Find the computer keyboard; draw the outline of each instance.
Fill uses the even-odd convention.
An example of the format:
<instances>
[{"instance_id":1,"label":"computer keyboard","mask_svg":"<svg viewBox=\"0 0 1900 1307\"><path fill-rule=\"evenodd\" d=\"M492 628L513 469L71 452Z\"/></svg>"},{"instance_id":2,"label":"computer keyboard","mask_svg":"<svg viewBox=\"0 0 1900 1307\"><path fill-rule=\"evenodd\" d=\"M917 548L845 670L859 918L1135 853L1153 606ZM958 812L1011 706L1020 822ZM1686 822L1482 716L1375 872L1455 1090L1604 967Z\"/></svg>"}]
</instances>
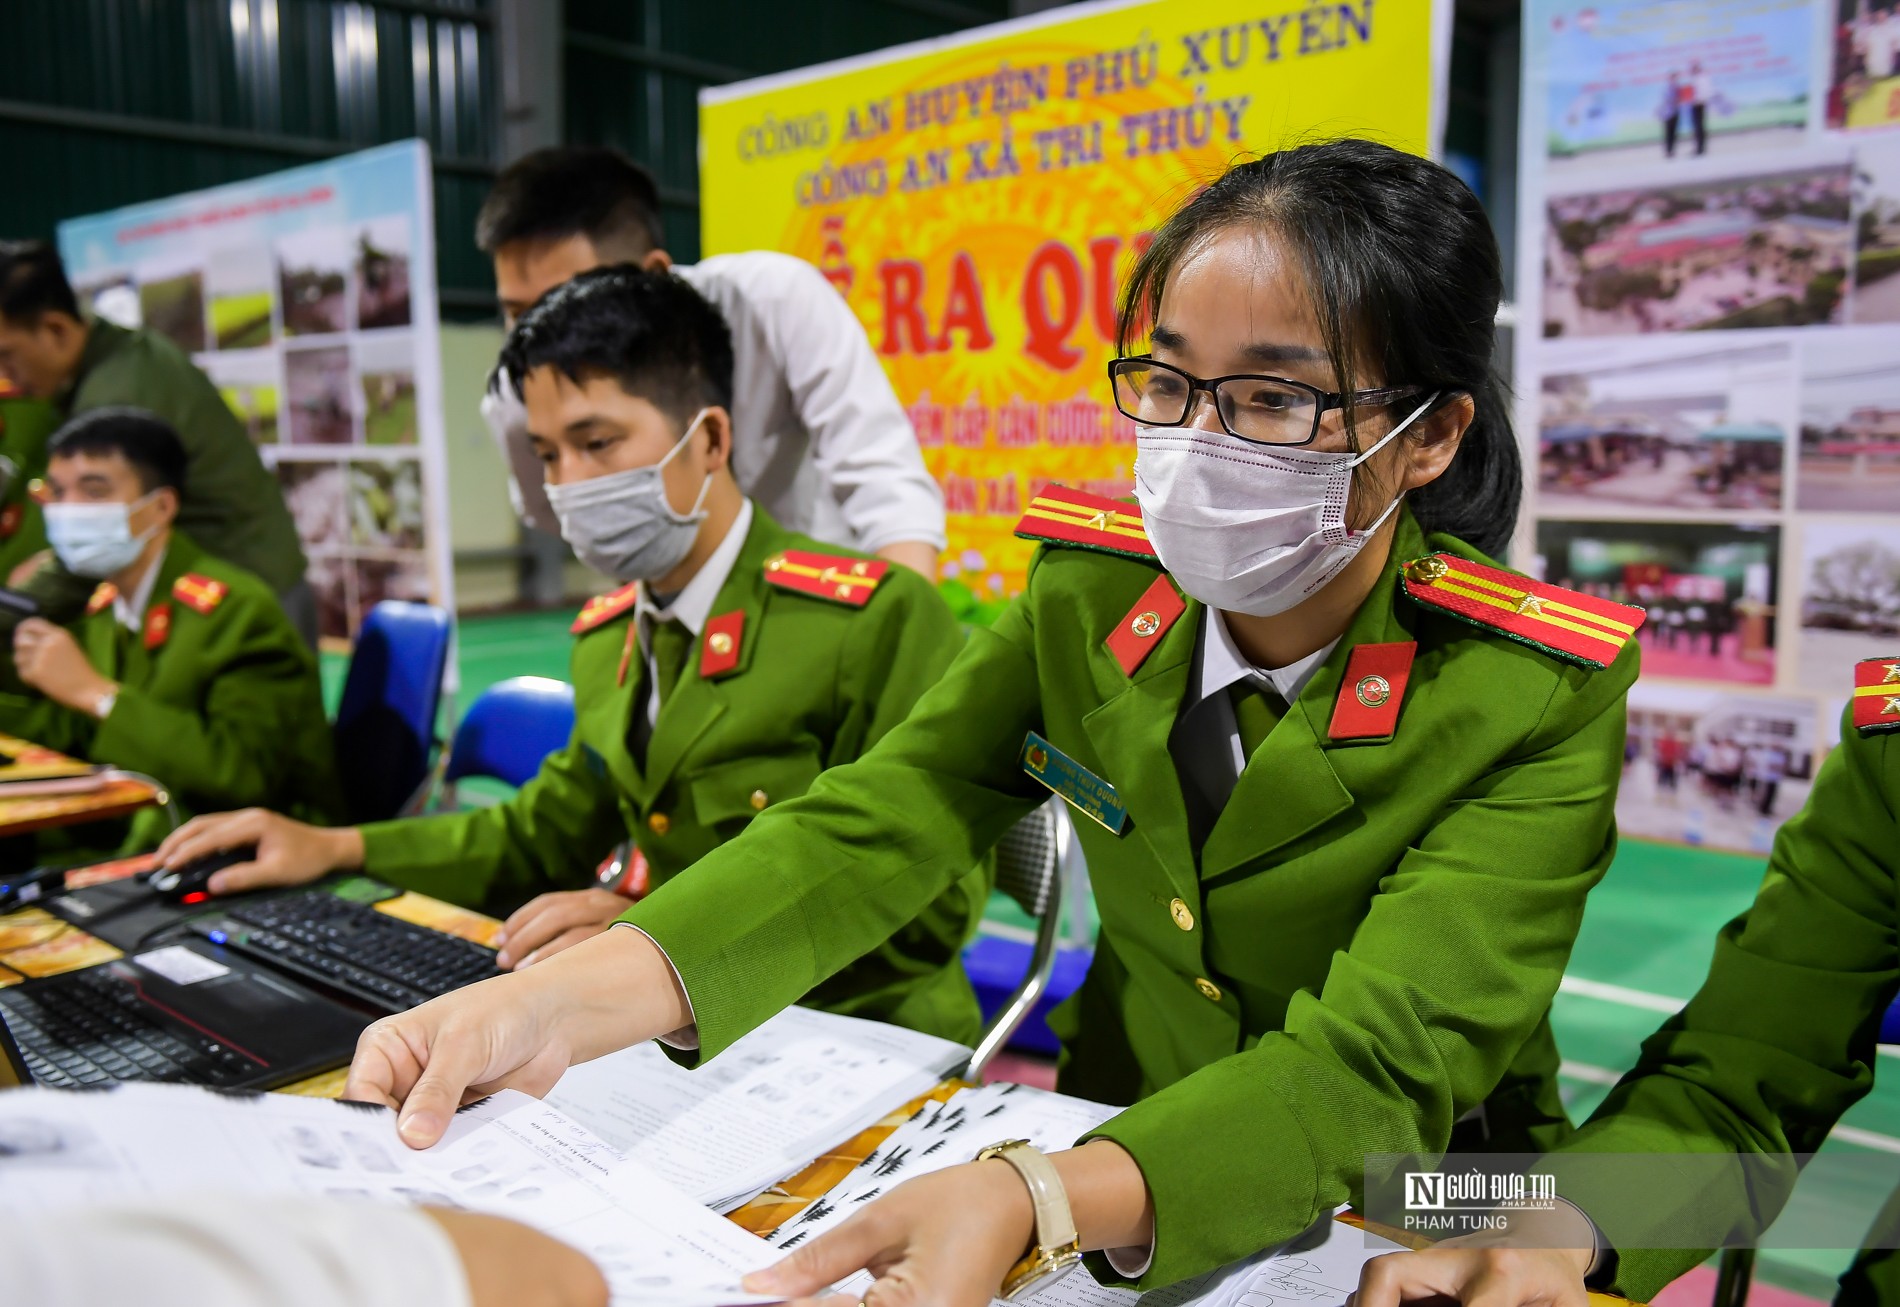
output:
<instances>
[{"instance_id":1,"label":"computer keyboard","mask_svg":"<svg viewBox=\"0 0 1900 1307\"><path fill-rule=\"evenodd\" d=\"M456 988L500 974L493 950L441 932L403 922L372 907L321 890L229 905L221 918L192 924L215 942L390 1011L401 1011Z\"/></svg>"},{"instance_id":2,"label":"computer keyboard","mask_svg":"<svg viewBox=\"0 0 1900 1307\"><path fill-rule=\"evenodd\" d=\"M105 967L97 967L14 990L0 990L0 1012L36 1083L53 1088L101 1087L116 1081L176 1081L215 1086L229 1085L255 1074L263 1065L228 1046L183 1028L167 1029L147 1017L136 986Z\"/></svg>"}]
</instances>

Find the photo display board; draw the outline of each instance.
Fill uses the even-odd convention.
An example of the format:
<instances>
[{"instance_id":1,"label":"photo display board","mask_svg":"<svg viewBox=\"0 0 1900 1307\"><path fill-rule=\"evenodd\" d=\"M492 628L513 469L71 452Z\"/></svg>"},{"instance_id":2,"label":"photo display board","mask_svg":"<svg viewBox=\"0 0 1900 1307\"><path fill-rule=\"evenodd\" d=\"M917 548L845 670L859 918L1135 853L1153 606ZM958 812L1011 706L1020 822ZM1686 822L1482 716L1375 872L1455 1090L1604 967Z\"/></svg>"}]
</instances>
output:
<instances>
[{"instance_id":1,"label":"photo display board","mask_svg":"<svg viewBox=\"0 0 1900 1307\"><path fill-rule=\"evenodd\" d=\"M709 255L768 248L814 263L856 311L911 417L928 467L945 489L951 542L944 571L991 604L1021 589L1032 547L1011 532L1034 495L1051 480L1116 498L1133 493L1134 427L1115 411L1106 381L1121 277L1165 216L1237 157L1353 132L1424 154L1434 139L1433 52L1447 50L1450 4L1298 0L1085 4L855 59L700 92L702 249Z\"/></svg>"},{"instance_id":2,"label":"photo display board","mask_svg":"<svg viewBox=\"0 0 1900 1307\"><path fill-rule=\"evenodd\" d=\"M408 141L238 183L62 222L58 234L60 253L82 302L109 321L158 330L184 349L217 385L281 483L305 549L325 641L350 640L368 609L382 599L422 600L453 608L430 168L426 144Z\"/></svg>"},{"instance_id":3,"label":"photo display board","mask_svg":"<svg viewBox=\"0 0 1900 1307\"><path fill-rule=\"evenodd\" d=\"M1527 0L1525 21L1515 384L1532 493L1529 529L1519 553L1546 580L1646 608L1642 678L1633 690L1618 823L1627 834L1761 853L1806 797L1821 755L1835 743L1856 659L1900 652L1900 18L1884 0Z\"/></svg>"}]
</instances>

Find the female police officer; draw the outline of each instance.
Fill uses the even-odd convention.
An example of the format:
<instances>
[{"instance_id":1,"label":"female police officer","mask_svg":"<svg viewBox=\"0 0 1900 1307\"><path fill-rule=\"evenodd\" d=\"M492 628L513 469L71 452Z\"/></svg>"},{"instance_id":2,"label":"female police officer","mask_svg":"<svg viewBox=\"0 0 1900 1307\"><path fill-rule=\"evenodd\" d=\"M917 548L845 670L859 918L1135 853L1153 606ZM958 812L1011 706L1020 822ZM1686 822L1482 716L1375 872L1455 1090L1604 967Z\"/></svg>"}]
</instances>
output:
<instances>
[{"instance_id":1,"label":"female police officer","mask_svg":"<svg viewBox=\"0 0 1900 1307\"><path fill-rule=\"evenodd\" d=\"M1548 1079L1557 1063L1545 1018L1590 888L1609 861L1637 612L1528 581L1483 562L1516 520L1520 465L1489 359L1500 283L1496 245L1475 197L1442 168L1376 144L1348 140L1287 150L1235 167L1171 218L1132 274L1122 331L1152 348L1113 367L1117 404L1140 425L1134 508L1057 489L1039 496L1020 530L1044 541L1024 594L885 740L631 910L617 929L523 974L485 983L373 1026L351 1072L352 1095L402 1104L405 1139L431 1143L464 1092L548 1087L571 1062L656 1035L706 1058L883 939L1054 788L1097 819L1080 823L1102 922L1092 972L1066 1015L1065 1090L1132 1106L1078 1147L1049 1160L1024 1149L908 1183L775 1270L763 1289L805 1294L861 1266L879 1274L872 1307L984 1304L1006 1278L1022 1288L1062 1265L1065 1205L1081 1241L1145 1287L1173 1281L1294 1236L1348 1195L1368 1153L1441 1150L1461 1117L1522 1148L1568 1129Z\"/></svg>"}]
</instances>

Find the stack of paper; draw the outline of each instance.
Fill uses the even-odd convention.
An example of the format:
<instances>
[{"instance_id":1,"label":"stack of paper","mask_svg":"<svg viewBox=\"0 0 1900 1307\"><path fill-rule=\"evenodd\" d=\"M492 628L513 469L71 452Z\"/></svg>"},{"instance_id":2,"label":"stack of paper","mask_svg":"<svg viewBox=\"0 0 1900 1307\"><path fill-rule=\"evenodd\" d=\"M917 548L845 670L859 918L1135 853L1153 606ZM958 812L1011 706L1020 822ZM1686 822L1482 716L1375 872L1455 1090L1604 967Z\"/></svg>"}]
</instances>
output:
<instances>
[{"instance_id":1,"label":"stack of paper","mask_svg":"<svg viewBox=\"0 0 1900 1307\"><path fill-rule=\"evenodd\" d=\"M230 1096L184 1086L127 1084L106 1093L67 1093L29 1088L0 1095L0 1148L7 1190L43 1209L177 1197L194 1192L327 1195L479 1210L523 1221L589 1254L607 1278L615 1304L627 1307L696 1307L769 1301L737 1290L741 1276L776 1259L770 1246L702 1207L665 1181L538 1100L508 1090L466 1110L455 1119L444 1141L426 1152L408 1150L395 1135L394 1113L379 1107L282 1096Z\"/></svg>"},{"instance_id":2,"label":"stack of paper","mask_svg":"<svg viewBox=\"0 0 1900 1307\"><path fill-rule=\"evenodd\" d=\"M549 1104L701 1201L721 1211L736 1207L769 1185L800 1171L817 1156L931 1089L967 1061L971 1051L951 1042L890 1025L793 1007L775 1017L696 1071L681 1070L651 1043L571 1068L548 1096Z\"/></svg>"}]
</instances>

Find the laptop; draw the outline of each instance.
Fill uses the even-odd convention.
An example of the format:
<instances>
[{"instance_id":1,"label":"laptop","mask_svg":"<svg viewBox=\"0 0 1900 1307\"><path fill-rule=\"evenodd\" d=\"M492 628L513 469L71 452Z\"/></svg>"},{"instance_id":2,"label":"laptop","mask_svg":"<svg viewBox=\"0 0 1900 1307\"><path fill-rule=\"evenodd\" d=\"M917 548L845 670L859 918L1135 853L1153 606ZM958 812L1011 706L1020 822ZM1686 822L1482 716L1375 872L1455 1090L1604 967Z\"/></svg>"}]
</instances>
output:
<instances>
[{"instance_id":1,"label":"laptop","mask_svg":"<svg viewBox=\"0 0 1900 1307\"><path fill-rule=\"evenodd\" d=\"M230 1089L271 1090L348 1063L359 1035L375 1014L313 991L207 939L192 938L88 968L0 989L0 1079L63 1088L102 1088L118 1081L174 1081Z\"/></svg>"}]
</instances>

